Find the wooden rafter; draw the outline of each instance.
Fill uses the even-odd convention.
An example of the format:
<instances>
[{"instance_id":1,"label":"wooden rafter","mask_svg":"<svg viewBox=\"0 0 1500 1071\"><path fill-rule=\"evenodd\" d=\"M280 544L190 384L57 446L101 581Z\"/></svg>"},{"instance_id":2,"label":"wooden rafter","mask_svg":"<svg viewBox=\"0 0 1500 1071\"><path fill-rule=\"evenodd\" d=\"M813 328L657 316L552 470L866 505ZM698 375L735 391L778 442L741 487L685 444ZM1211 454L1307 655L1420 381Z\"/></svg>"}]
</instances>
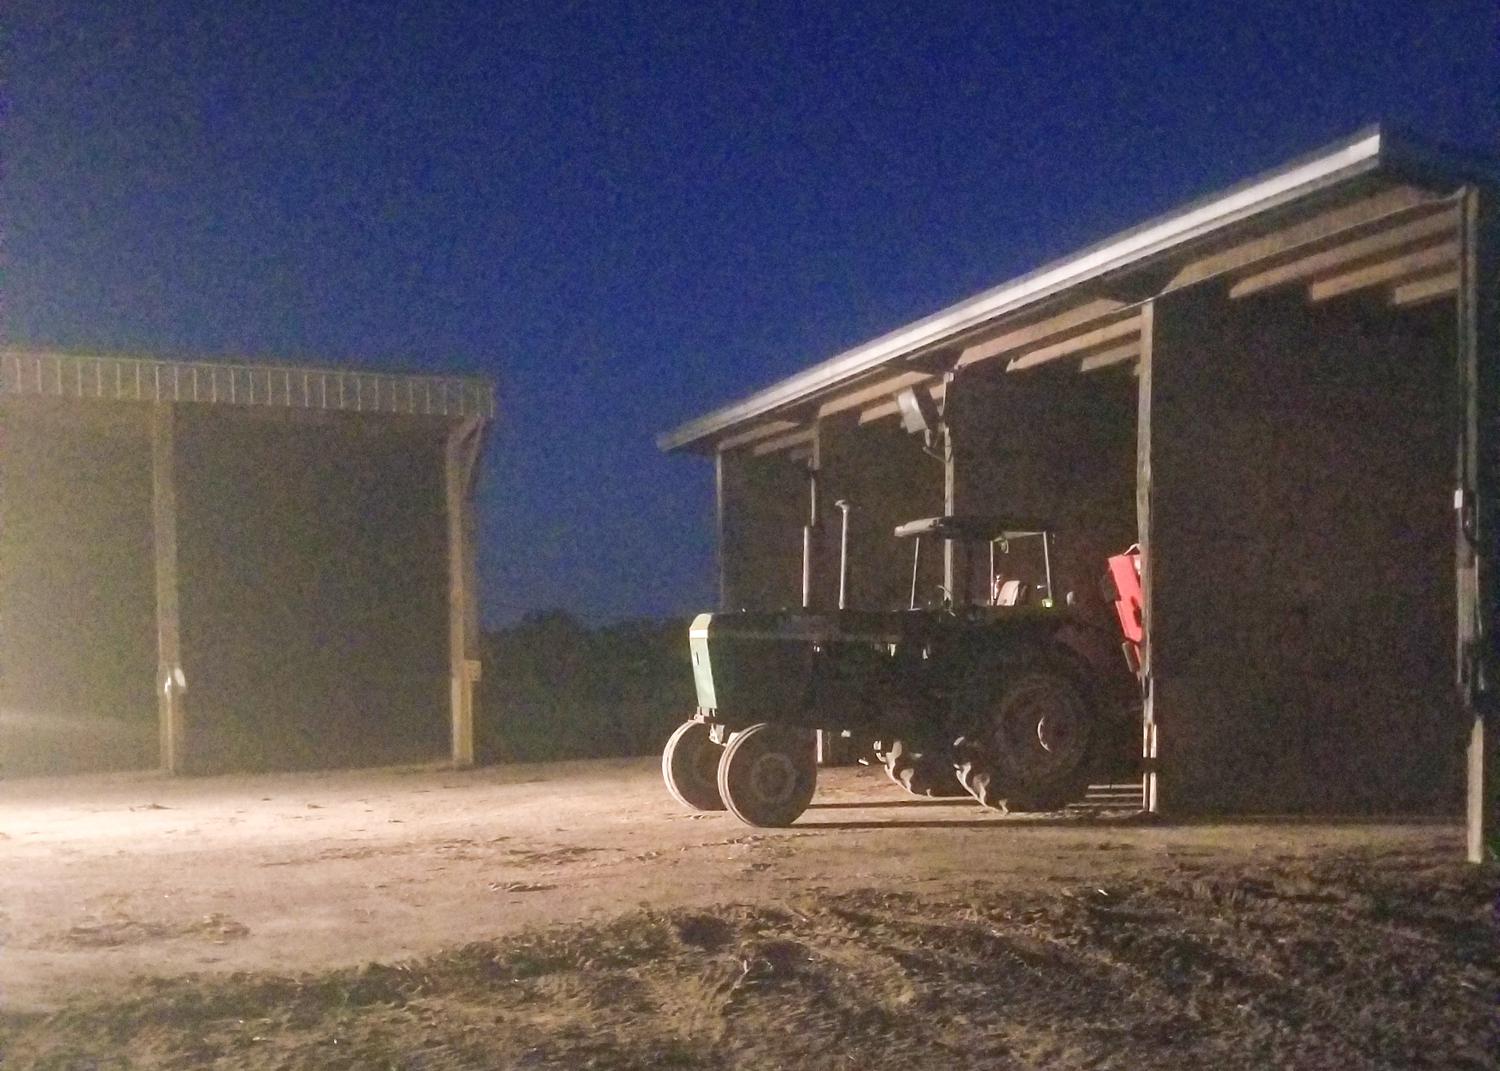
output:
<instances>
[{"instance_id":1,"label":"wooden rafter","mask_svg":"<svg viewBox=\"0 0 1500 1071\"><path fill-rule=\"evenodd\" d=\"M1409 222L1387 228L1376 233L1241 278L1232 285L1229 292L1231 297L1237 298L1263 291L1269 288L1324 274L1347 265L1440 236L1448 237L1456 234L1457 216L1451 209L1445 209Z\"/></svg>"},{"instance_id":2,"label":"wooden rafter","mask_svg":"<svg viewBox=\"0 0 1500 1071\"><path fill-rule=\"evenodd\" d=\"M934 378L928 373L913 371L902 373L882 379L870 385L836 396L820 405L817 415L821 418L863 406L892 395L903 389Z\"/></svg>"},{"instance_id":3,"label":"wooden rafter","mask_svg":"<svg viewBox=\"0 0 1500 1071\"><path fill-rule=\"evenodd\" d=\"M892 399L862 410L859 416L858 423L862 425L898 414L900 405ZM947 386L946 382L939 382L931 385L927 388L935 401L942 402L946 396Z\"/></svg>"},{"instance_id":4,"label":"wooden rafter","mask_svg":"<svg viewBox=\"0 0 1500 1071\"><path fill-rule=\"evenodd\" d=\"M1400 283L1392 288L1391 303L1397 306L1410 306L1439 298L1447 297L1456 294L1460 280L1458 271L1453 270Z\"/></svg>"},{"instance_id":5,"label":"wooden rafter","mask_svg":"<svg viewBox=\"0 0 1500 1071\"><path fill-rule=\"evenodd\" d=\"M1196 283L1262 262L1270 258L1314 249L1321 244L1355 236L1361 231L1383 221L1392 221L1436 203L1439 199L1430 194L1408 186L1397 186L1325 212L1305 221L1279 229L1271 233L1189 261L1178 270L1164 289L1171 290Z\"/></svg>"},{"instance_id":6,"label":"wooden rafter","mask_svg":"<svg viewBox=\"0 0 1500 1071\"><path fill-rule=\"evenodd\" d=\"M768 437L789 431L798 427L795 422L786 420L774 420L719 441L718 448L721 452L756 442Z\"/></svg>"},{"instance_id":7,"label":"wooden rafter","mask_svg":"<svg viewBox=\"0 0 1500 1071\"><path fill-rule=\"evenodd\" d=\"M1430 273L1435 269L1452 266L1455 270L1460 244L1454 241L1409 253L1365 267L1312 282L1308 289L1309 301L1317 302L1359 290L1370 286Z\"/></svg>"},{"instance_id":8,"label":"wooden rafter","mask_svg":"<svg viewBox=\"0 0 1500 1071\"><path fill-rule=\"evenodd\" d=\"M1111 299L1095 299L1052 316L1008 331L966 347L956 363L958 368L1031 346L1043 345L1125 309L1125 303Z\"/></svg>"},{"instance_id":9,"label":"wooden rafter","mask_svg":"<svg viewBox=\"0 0 1500 1071\"><path fill-rule=\"evenodd\" d=\"M1079 366L1079 372L1089 372L1137 359L1141 351L1140 339L1136 339L1122 345L1103 350L1084 357Z\"/></svg>"},{"instance_id":10,"label":"wooden rafter","mask_svg":"<svg viewBox=\"0 0 1500 1071\"><path fill-rule=\"evenodd\" d=\"M1026 351L1012 358L1007 365L1007 370L1013 372L1036 366L1062 357L1082 352L1112 341L1139 333L1139 316L1133 314L1127 317L1094 329L1048 345Z\"/></svg>"},{"instance_id":11,"label":"wooden rafter","mask_svg":"<svg viewBox=\"0 0 1500 1071\"><path fill-rule=\"evenodd\" d=\"M811 443L815 437L816 431L812 428L803 428L785 435L766 440L752 447L752 454L757 457L764 456L783 450Z\"/></svg>"}]
</instances>

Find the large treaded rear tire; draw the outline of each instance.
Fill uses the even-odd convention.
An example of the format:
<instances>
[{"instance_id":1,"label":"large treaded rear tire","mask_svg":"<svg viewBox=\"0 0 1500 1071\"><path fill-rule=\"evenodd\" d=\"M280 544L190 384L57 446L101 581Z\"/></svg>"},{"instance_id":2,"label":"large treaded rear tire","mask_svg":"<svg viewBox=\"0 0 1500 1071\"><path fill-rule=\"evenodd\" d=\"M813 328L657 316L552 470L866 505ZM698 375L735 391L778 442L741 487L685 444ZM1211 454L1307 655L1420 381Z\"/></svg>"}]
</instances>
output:
<instances>
[{"instance_id":1,"label":"large treaded rear tire","mask_svg":"<svg viewBox=\"0 0 1500 1071\"><path fill-rule=\"evenodd\" d=\"M817 770L814 737L810 731L763 723L754 725L735 735L724 749L718 765L717 780L719 794L730 812L747 824L763 827L783 827L791 824L808 808L816 788Z\"/></svg>"},{"instance_id":2,"label":"large treaded rear tire","mask_svg":"<svg viewBox=\"0 0 1500 1071\"><path fill-rule=\"evenodd\" d=\"M662 760L663 779L670 794L680 804L696 811L720 811L726 808L718 789L717 772L722 749L711 740L709 726L696 721L688 721L675 730L664 748Z\"/></svg>"},{"instance_id":3,"label":"large treaded rear tire","mask_svg":"<svg viewBox=\"0 0 1500 1071\"><path fill-rule=\"evenodd\" d=\"M980 804L1007 812L1055 811L1085 796L1093 751L1099 729L1089 698L1073 674L1048 660L1016 672L986 704L978 734L959 743L958 779Z\"/></svg>"}]
</instances>

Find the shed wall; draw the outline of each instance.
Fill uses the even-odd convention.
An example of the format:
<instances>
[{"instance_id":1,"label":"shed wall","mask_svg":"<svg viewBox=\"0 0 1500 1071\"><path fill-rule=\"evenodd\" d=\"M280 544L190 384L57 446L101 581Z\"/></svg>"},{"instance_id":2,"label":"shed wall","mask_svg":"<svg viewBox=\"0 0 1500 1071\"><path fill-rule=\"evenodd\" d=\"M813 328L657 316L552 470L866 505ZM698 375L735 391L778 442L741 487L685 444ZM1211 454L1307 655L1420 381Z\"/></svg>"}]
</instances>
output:
<instances>
[{"instance_id":1,"label":"shed wall","mask_svg":"<svg viewBox=\"0 0 1500 1071\"><path fill-rule=\"evenodd\" d=\"M909 606L913 552L912 541L895 539L894 530L899 524L943 513L944 481L942 458L926 453L922 436L907 433L895 418L859 426L853 415L824 421L820 429L820 513L822 553L817 571L818 606L837 606L841 513L834 504L842 498L850 504L847 603L850 608L865 610L898 610ZM936 542L924 547L917 593L920 601L937 601L943 576L941 546Z\"/></svg>"},{"instance_id":2,"label":"shed wall","mask_svg":"<svg viewBox=\"0 0 1500 1071\"><path fill-rule=\"evenodd\" d=\"M1137 384L1127 365L1117 368L1082 376L1071 368L1013 373L987 368L961 373L950 389L949 416L955 441L956 512L1048 521L1055 528L1054 589L1058 595L1074 591L1080 608L1097 613L1107 625L1113 621L1100 592L1108 555L1120 553L1137 540L1135 497Z\"/></svg>"},{"instance_id":3,"label":"shed wall","mask_svg":"<svg viewBox=\"0 0 1500 1071\"><path fill-rule=\"evenodd\" d=\"M157 758L157 727L153 680L156 666L149 429L140 406L0 398L0 776L153 767Z\"/></svg>"},{"instance_id":4,"label":"shed wall","mask_svg":"<svg viewBox=\"0 0 1500 1071\"><path fill-rule=\"evenodd\" d=\"M1455 629L1452 497L1456 419L1453 316L1448 302L1395 312L1376 297L1310 305L1301 290L1234 302L1209 285L1159 300L1153 354L1150 538L1155 711L1161 734L1163 807L1174 812L1452 809L1460 783L1460 725L1453 690Z\"/></svg>"},{"instance_id":5,"label":"shed wall","mask_svg":"<svg viewBox=\"0 0 1500 1071\"><path fill-rule=\"evenodd\" d=\"M722 517L720 548L722 609L774 610L801 605L801 532L809 513L809 494L806 463L775 454L757 457L748 449L721 454L720 506Z\"/></svg>"}]
</instances>

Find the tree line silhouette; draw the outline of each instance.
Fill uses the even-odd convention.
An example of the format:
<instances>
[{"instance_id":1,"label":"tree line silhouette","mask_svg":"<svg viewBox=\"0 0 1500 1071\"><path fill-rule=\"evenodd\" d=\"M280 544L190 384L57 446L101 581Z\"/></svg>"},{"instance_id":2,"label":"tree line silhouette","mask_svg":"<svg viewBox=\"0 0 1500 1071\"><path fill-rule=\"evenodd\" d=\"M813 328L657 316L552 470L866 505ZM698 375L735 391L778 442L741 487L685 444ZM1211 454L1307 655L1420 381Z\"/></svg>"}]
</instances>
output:
<instances>
[{"instance_id":1,"label":"tree line silhouette","mask_svg":"<svg viewBox=\"0 0 1500 1071\"><path fill-rule=\"evenodd\" d=\"M480 683L476 730L478 757L482 762L549 760L644 755L659 751L675 727L692 714L696 704L685 620L639 620L589 627L562 610L530 613L516 625L484 634L484 675Z\"/></svg>"}]
</instances>

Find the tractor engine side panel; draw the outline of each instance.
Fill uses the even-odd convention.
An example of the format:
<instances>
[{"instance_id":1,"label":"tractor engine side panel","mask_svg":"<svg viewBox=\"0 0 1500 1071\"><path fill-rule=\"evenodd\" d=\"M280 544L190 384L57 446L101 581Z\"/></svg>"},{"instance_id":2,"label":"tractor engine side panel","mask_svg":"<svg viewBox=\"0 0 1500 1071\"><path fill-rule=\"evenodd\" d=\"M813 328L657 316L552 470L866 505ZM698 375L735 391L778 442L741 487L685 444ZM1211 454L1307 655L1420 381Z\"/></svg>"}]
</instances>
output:
<instances>
[{"instance_id":1,"label":"tractor engine side panel","mask_svg":"<svg viewBox=\"0 0 1500 1071\"><path fill-rule=\"evenodd\" d=\"M902 643L883 631L841 628L829 615L785 613L702 614L693 622L690 639L699 707L733 729L765 721L835 730L875 728L886 711L903 707L913 690L904 669L910 659L900 654Z\"/></svg>"}]
</instances>

